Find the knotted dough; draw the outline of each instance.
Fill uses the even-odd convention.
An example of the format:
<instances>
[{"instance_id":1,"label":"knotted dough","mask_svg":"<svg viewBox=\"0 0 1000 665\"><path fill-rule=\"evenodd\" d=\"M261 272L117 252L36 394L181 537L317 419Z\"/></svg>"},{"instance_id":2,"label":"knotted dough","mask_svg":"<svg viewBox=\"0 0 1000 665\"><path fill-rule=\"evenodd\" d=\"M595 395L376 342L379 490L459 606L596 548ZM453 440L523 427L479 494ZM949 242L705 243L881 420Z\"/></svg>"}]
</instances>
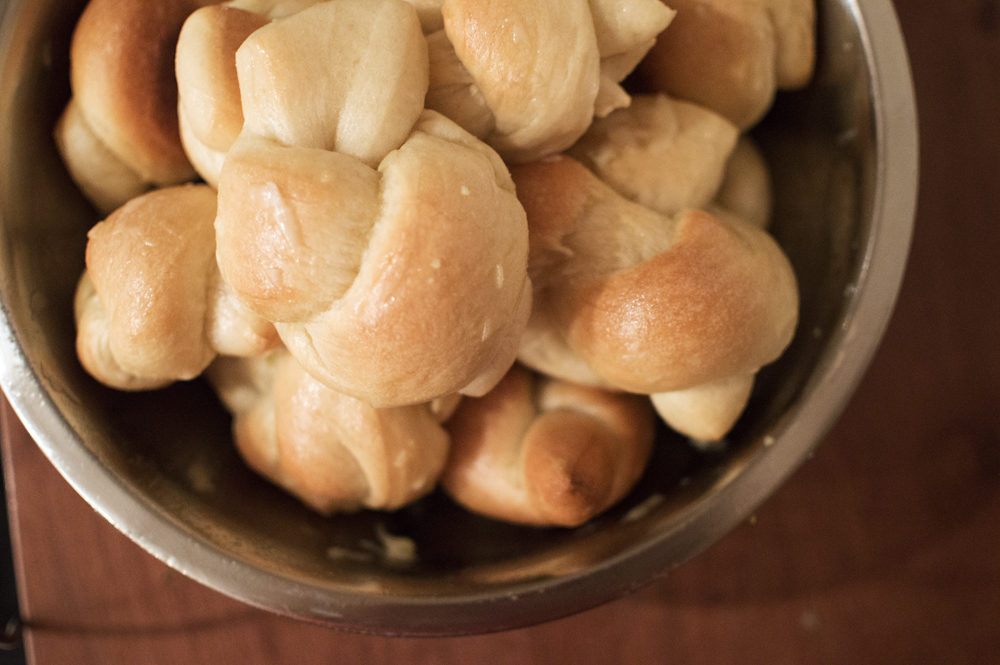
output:
<instances>
[{"instance_id":1,"label":"knotted dough","mask_svg":"<svg viewBox=\"0 0 1000 665\"><path fill-rule=\"evenodd\" d=\"M248 356L262 354L278 344L276 329L237 300L221 278L215 259L216 192L204 185L183 185L149 192L128 202L89 231L86 252L86 270L80 280L75 299L78 356L86 370L104 384L127 390L146 390L197 377L219 353Z\"/></svg>"},{"instance_id":2,"label":"knotted dough","mask_svg":"<svg viewBox=\"0 0 1000 665\"><path fill-rule=\"evenodd\" d=\"M226 281L243 302L275 325L284 343L305 369L331 388L381 407L424 402L454 392L483 393L496 383L514 360L518 340L530 313L531 291L527 275L527 223L505 165L493 150L442 115L422 109L427 83L427 48L414 9L401 0L331 0L256 30L237 50L237 64L245 125L228 153L219 179L218 260Z\"/></svg>"},{"instance_id":3,"label":"knotted dough","mask_svg":"<svg viewBox=\"0 0 1000 665\"><path fill-rule=\"evenodd\" d=\"M438 421L444 414L435 413L430 404L377 409L364 402L336 392L315 380L282 348L266 356L254 358L219 357L208 369L207 377L234 418L232 428L236 446L249 467L286 490L320 513L344 512L364 508L393 510L413 501L434 489L448 454L448 435Z\"/></svg>"},{"instance_id":4,"label":"knotted dough","mask_svg":"<svg viewBox=\"0 0 1000 665\"><path fill-rule=\"evenodd\" d=\"M654 44L656 35L670 23L674 13L657 0L555 0L543 3L526 0L498 3L481 0L444 0L441 4L441 29L428 35L431 63L431 82L427 100L428 108L440 111L494 147L507 162L525 162L564 150L581 136L595 116L603 116L615 108L628 105L629 97L618 84ZM436 24L425 20L427 27Z\"/></svg>"},{"instance_id":5,"label":"knotted dough","mask_svg":"<svg viewBox=\"0 0 1000 665\"><path fill-rule=\"evenodd\" d=\"M178 184L194 179L195 172L187 158L179 137L177 109L177 85L174 73L175 50L180 29L188 16L211 0L163 0L156 2L136 2L132 0L90 0L76 24L70 48L70 71L72 97L54 131L56 143L74 181L99 211L105 215L148 189Z\"/></svg>"},{"instance_id":6,"label":"knotted dough","mask_svg":"<svg viewBox=\"0 0 1000 665\"><path fill-rule=\"evenodd\" d=\"M539 526L578 526L611 506L627 494L645 470L652 448L655 416L648 399L636 395L602 390L539 375L520 365L515 365L495 388L484 397L464 399L446 425L453 439L441 486L460 504L478 513L511 522Z\"/></svg>"},{"instance_id":7,"label":"knotted dough","mask_svg":"<svg viewBox=\"0 0 1000 665\"><path fill-rule=\"evenodd\" d=\"M711 108L726 117L743 130L755 125L770 108L777 90L801 88L811 79L815 64L815 31L816 15L814 0L668 0L677 14L669 29L663 32L638 69L651 88Z\"/></svg>"},{"instance_id":8,"label":"knotted dough","mask_svg":"<svg viewBox=\"0 0 1000 665\"><path fill-rule=\"evenodd\" d=\"M572 158L562 157L516 167L512 172L528 216L531 235L530 275L534 286L534 310L519 350L522 362L551 375L587 384L646 394L681 391L737 377L724 391L731 400L745 394L756 370L779 357L792 338L798 317L798 291L792 267L778 245L766 232L731 215L715 215L693 208L669 217L625 199Z\"/></svg>"}]
</instances>

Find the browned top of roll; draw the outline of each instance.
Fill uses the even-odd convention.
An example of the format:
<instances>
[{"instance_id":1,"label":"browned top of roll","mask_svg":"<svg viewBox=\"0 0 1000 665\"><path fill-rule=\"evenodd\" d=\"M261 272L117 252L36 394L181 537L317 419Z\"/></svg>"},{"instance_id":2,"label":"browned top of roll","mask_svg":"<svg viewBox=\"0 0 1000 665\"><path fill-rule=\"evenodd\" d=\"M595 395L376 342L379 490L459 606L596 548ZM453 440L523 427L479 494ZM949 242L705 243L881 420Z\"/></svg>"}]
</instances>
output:
<instances>
[{"instance_id":1,"label":"browned top of roll","mask_svg":"<svg viewBox=\"0 0 1000 665\"><path fill-rule=\"evenodd\" d=\"M447 424L453 444L441 483L451 496L470 510L498 519L539 526L575 526L583 523L621 499L641 476L652 448L654 415L648 398L601 390L546 378L516 364L493 390L482 398L464 399Z\"/></svg>"},{"instance_id":2,"label":"browned top of roll","mask_svg":"<svg viewBox=\"0 0 1000 665\"><path fill-rule=\"evenodd\" d=\"M216 206L215 193L205 185L187 185L154 191L132 200L90 230L86 253L87 268L109 321L109 344L114 357L124 370L136 376L170 379L188 379L198 375L215 355L206 335L205 326L209 280L214 272L214 221Z\"/></svg>"},{"instance_id":3,"label":"browned top of roll","mask_svg":"<svg viewBox=\"0 0 1000 665\"><path fill-rule=\"evenodd\" d=\"M658 38L656 44L638 68L654 89L707 106L728 118L743 130L752 126L766 113L772 103L776 89L797 88L807 83L812 74L815 58L814 17L814 0L670 0L668 4L677 11L674 21Z\"/></svg>"},{"instance_id":4,"label":"browned top of roll","mask_svg":"<svg viewBox=\"0 0 1000 665\"><path fill-rule=\"evenodd\" d=\"M566 148L584 132L592 119L600 80L600 58L591 10L586 0L563 0L559 2L538 2L521 0L498 3L485 0L447 0L442 7L445 29L459 59L472 75L496 118L495 130L487 140L505 159L519 161L534 159Z\"/></svg>"},{"instance_id":5,"label":"browned top of roll","mask_svg":"<svg viewBox=\"0 0 1000 665\"><path fill-rule=\"evenodd\" d=\"M724 222L704 211L688 210L670 219L622 198L580 164L566 157L518 167L511 171L529 219L530 245L529 273L535 286L535 317L551 321L575 352L606 382L621 389L648 394L681 389L734 374L749 373L774 360L789 343L797 321L798 295L794 273L782 250L767 233L734 219Z\"/></svg>"},{"instance_id":6,"label":"browned top of roll","mask_svg":"<svg viewBox=\"0 0 1000 665\"><path fill-rule=\"evenodd\" d=\"M132 0L91 0L81 16L75 30L71 46L71 82L74 95L88 123L105 144L146 180L159 184L176 184L194 176L180 143L177 112L177 87L174 72L174 60L177 38L184 20L199 7L211 3L207 0L163 0L156 2L136 2Z\"/></svg>"}]
</instances>

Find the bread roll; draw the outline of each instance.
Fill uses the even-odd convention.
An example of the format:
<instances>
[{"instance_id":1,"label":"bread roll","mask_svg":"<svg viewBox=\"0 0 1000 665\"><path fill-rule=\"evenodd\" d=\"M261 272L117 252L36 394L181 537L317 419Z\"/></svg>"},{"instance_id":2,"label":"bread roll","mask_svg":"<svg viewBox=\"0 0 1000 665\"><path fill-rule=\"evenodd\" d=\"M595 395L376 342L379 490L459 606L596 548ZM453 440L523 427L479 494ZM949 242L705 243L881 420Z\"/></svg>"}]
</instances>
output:
<instances>
[{"instance_id":1,"label":"bread roll","mask_svg":"<svg viewBox=\"0 0 1000 665\"><path fill-rule=\"evenodd\" d=\"M465 399L446 425L453 441L441 485L456 501L474 512L511 522L537 526L578 526L613 505L628 493L645 469L652 447L655 416L648 400L639 396L604 391L539 376L516 364L493 390L481 398Z\"/></svg>"},{"instance_id":2,"label":"bread roll","mask_svg":"<svg viewBox=\"0 0 1000 665\"><path fill-rule=\"evenodd\" d=\"M605 118L595 120L584 136L567 152L623 196L668 216L689 208L704 208L712 202L723 180L728 161L739 136L737 128L722 116L701 106L659 95L636 95L628 108L618 109Z\"/></svg>"},{"instance_id":3,"label":"bread roll","mask_svg":"<svg viewBox=\"0 0 1000 665\"><path fill-rule=\"evenodd\" d=\"M776 90L803 87L811 78L815 60L815 0L669 0L669 5L678 12L669 29L660 34L655 45L637 69L653 89L706 106L728 118L743 131L760 120L771 106Z\"/></svg>"},{"instance_id":4,"label":"bread roll","mask_svg":"<svg viewBox=\"0 0 1000 665\"><path fill-rule=\"evenodd\" d=\"M605 384L618 389L647 394L682 390L735 375L748 375L777 358L790 341L797 322L798 296L794 273L783 252L768 234L736 219L723 221L703 211L689 210L670 218L622 198L575 160L564 157L517 167L511 171L530 222L530 274L534 287L535 308L521 348L520 359L545 372L561 377L562 366L547 363L570 352ZM559 339L563 348L550 354L538 353L539 339Z\"/></svg>"},{"instance_id":5,"label":"bread roll","mask_svg":"<svg viewBox=\"0 0 1000 665\"><path fill-rule=\"evenodd\" d=\"M525 161L564 149L583 133L593 117L595 100L599 89L600 59L590 9L586 0L561 0L541 3L525 0L503 3L491 3L484 0L446 0L442 8L446 34L463 66L469 71L495 117L495 129L484 139L508 161Z\"/></svg>"},{"instance_id":6,"label":"bread roll","mask_svg":"<svg viewBox=\"0 0 1000 665\"><path fill-rule=\"evenodd\" d=\"M234 415L233 430L235 445L250 467L294 495L320 513L351 511L363 508L393 510L426 494L435 486L448 454L448 436L427 404L378 410L363 402L333 391L315 380L282 348L264 357L249 359L221 357L213 363L206 374L224 403Z\"/></svg>"},{"instance_id":7,"label":"bread roll","mask_svg":"<svg viewBox=\"0 0 1000 665\"><path fill-rule=\"evenodd\" d=\"M494 147L508 163L530 161L568 148L586 129L595 115L603 116L615 108L628 105L628 95L617 85L654 44L656 34L669 24L673 13L656 0L568 0L538 3L521 0L511 3L492 3L481 0L444 0L442 7L444 34L430 34L431 82L426 107L442 112Z\"/></svg>"},{"instance_id":8,"label":"bread roll","mask_svg":"<svg viewBox=\"0 0 1000 665\"><path fill-rule=\"evenodd\" d=\"M427 112L404 145L387 156L377 171L347 155L332 151L289 148L245 132L230 151L220 181L217 227L219 262L227 281L243 301L275 325L289 350L313 375L332 388L379 406L419 403L458 391L471 394L488 390L514 361L518 341L530 311L531 293L526 271L528 240L526 220L505 166L492 150L437 113Z\"/></svg>"},{"instance_id":9,"label":"bread roll","mask_svg":"<svg viewBox=\"0 0 1000 665\"><path fill-rule=\"evenodd\" d=\"M153 191L136 198L90 229L86 253L86 272L80 281L76 297L77 351L82 364L91 375L110 386L127 390L149 389L198 376L218 352L246 355L261 354L278 343L275 328L237 301L221 281L215 259L215 193L205 185L186 185Z\"/></svg>"},{"instance_id":10,"label":"bread roll","mask_svg":"<svg viewBox=\"0 0 1000 665\"><path fill-rule=\"evenodd\" d=\"M265 16L226 5L213 5L199 9L190 15L181 29L176 48L176 73L178 88L178 112L181 139L190 160L199 173L210 184L216 187L223 157L244 126L235 55L238 48L254 31L270 22Z\"/></svg>"},{"instance_id":11,"label":"bread roll","mask_svg":"<svg viewBox=\"0 0 1000 665\"><path fill-rule=\"evenodd\" d=\"M72 101L79 120L120 164L117 169L127 168L145 188L178 184L194 178L195 174L184 152L179 136L177 110L177 86L174 74L174 56L178 35L185 18L200 7L209 4L209 0L166 0L159 2L135 2L131 0L90 0L80 17L73 34L70 53ZM93 194L94 187L100 187L100 180L94 178L82 188L103 212L125 203L119 197L132 191L120 192L121 178L115 178L108 192ZM63 153L72 174L86 173L88 166L74 164L84 151L70 150ZM59 145L73 145L64 137L56 140ZM75 122L61 125L60 131L68 131Z\"/></svg>"},{"instance_id":12,"label":"bread roll","mask_svg":"<svg viewBox=\"0 0 1000 665\"><path fill-rule=\"evenodd\" d=\"M179 102L178 115L181 141L190 161L200 176L211 186L216 187L226 153L241 130L244 122L236 65L236 51L251 33L275 19L281 19L308 8L324 0L234 0L220 5L210 5L195 12L189 17L181 31L177 46L176 63Z\"/></svg>"},{"instance_id":13,"label":"bread roll","mask_svg":"<svg viewBox=\"0 0 1000 665\"><path fill-rule=\"evenodd\" d=\"M582 163L623 196L666 215L672 215L687 208L723 209L760 228L768 227L771 213L771 184L769 167L751 137L739 134L734 124L707 108L660 94L634 95L630 107L616 110L606 118L596 119L589 129L566 153Z\"/></svg>"},{"instance_id":14,"label":"bread roll","mask_svg":"<svg viewBox=\"0 0 1000 665\"><path fill-rule=\"evenodd\" d=\"M476 393L488 390L515 360L517 341L530 313L530 286L527 281L527 225L505 165L493 150L439 114L421 111L427 84L427 49L414 8L401 0L338 0L320 4L255 31L236 52L245 127L227 155L219 181L219 212L216 224L220 268L237 296L257 313L274 322L287 348L308 371L329 387L381 407L424 402L456 392Z\"/></svg>"}]
</instances>

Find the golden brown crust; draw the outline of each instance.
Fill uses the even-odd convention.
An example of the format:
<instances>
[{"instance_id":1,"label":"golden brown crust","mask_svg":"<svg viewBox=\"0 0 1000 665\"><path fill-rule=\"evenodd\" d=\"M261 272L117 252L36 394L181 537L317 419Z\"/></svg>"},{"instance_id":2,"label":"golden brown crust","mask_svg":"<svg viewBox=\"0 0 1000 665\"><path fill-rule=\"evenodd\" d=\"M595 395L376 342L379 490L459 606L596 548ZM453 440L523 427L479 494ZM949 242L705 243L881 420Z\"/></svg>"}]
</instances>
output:
<instances>
[{"instance_id":1,"label":"golden brown crust","mask_svg":"<svg viewBox=\"0 0 1000 665\"><path fill-rule=\"evenodd\" d=\"M215 260L215 234L216 194L205 185L185 185L153 191L136 198L90 229L86 253L87 270L78 287L76 310L78 330L78 351L82 364L95 378L111 386L132 390L156 387L173 381L190 379L201 373L218 351L248 355L264 352L278 344L274 326L239 305L221 282Z\"/></svg>"},{"instance_id":2,"label":"golden brown crust","mask_svg":"<svg viewBox=\"0 0 1000 665\"><path fill-rule=\"evenodd\" d=\"M677 11L674 21L659 37L656 44L638 69L653 89L701 104L727 117L742 130L754 125L769 110L776 89L800 87L811 78L814 59L814 0L749 0L738 2L726 0L670 0L669 5Z\"/></svg>"},{"instance_id":3,"label":"golden brown crust","mask_svg":"<svg viewBox=\"0 0 1000 665\"><path fill-rule=\"evenodd\" d=\"M704 211L688 210L672 220L646 211L618 196L580 164L566 157L513 169L512 173L528 216L531 233L531 270L536 308L532 321L541 321L604 382L619 389L648 394L683 389L736 374L749 374L778 357L790 340L797 321L798 297L794 274L784 253L766 233L735 220L726 224ZM535 366L545 357L525 357L530 347L522 343L521 359ZM538 367L559 375L560 367Z\"/></svg>"},{"instance_id":4,"label":"golden brown crust","mask_svg":"<svg viewBox=\"0 0 1000 665\"><path fill-rule=\"evenodd\" d=\"M448 436L427 404L380 410L323 386L308 374L288 353L281 349L268 357L253 359L219 358L210 368L207 375L223 401L234 412L233 437L242 456L254 470L286 489L318 512L352 511L363 507L390 510L406 504L429 492L435 485L447 457Z\"/></svg>"},{"instance_id":5,"label":"golden brown crust","mask_svg":"<svg viewBox=\"0 0 1000 665\"><path fill-rule=\"evenodd\" d=\"M445 30L458 58L471 74L496 119L495 129L486 139L506 160L527 161L567 148L583 133L593 117L600 78L600 60L591 12L586 0L565 0L539 3L528 0L500 3L483 0L446 0L442 7Z\"/></svg>"},{"instance_id":6,"label":"golden brown crust","mask_svg":"<svg viewBox=\"0 0 1000 665\"><path fill-rule=\"evenodd\" d=\"M538 526L578 526L620 500L641 476L651 451L654 415L648 400L639 396L608 392L544 378L516 364L498 385L484 397L464 400L446 425L452 437L452 448L441 484L451 496L468 509L498 519Z\"/></svg>"},{"instance_id":7,"label":"golden brown crust","mask_svg":"<svg viewBox=\"0 0 1000 665\"><path fill-rule=\"evenodd\" d=\"M189 379L200 374L214 356L205 337L206 285L214 259L214 237L215 195L210 188L193 185L154 191L131 201L91 229L86 250L87 268L110 324L109 347L120 366L135 376L168 379Z\"/></svg>"},{"instance_id":8,"label":"golden brown crust","mask_svg":"<svg viewBox=\"0 0 1000 665\"><path fill-rule=\"evenodd\" d=\"M655 36L669 24L674 13L657 0L561 0L541 3L524 1L498 3L482 0L446 0L441 7L444 30L427 36L431 47L431 82L426 106L443 113L495 148L509 162L527 162L568 148L585 130L594 116L600 117L629 103L629 96L619 85L654 44Z\"/></svg>"},{"instance_id":9,"label":"golden brown crust","mask_svg":"<svg viewBox=\"0 0 1000 665\"><path fill-rule=\"evenodd\" d=\"M104 144L147 182L162 185L176 184L193 178L194 174L181 145L178 129L177 108L177 86L174 74L174 56L178 35L185 18L209 0L172 0L138 3L131 0L91 0L78 21L71 44L71 84L74 97L87 123Z\"/></svg>"},{"instance_id":10,"label":"golden brown crust","mask_svg":"<svg viewBox=\"0 0 1000 665\"><path fill-rule=\"evenodd\" d=\"M605 281L581 292L568 324L568 338L572 346L582 350L592 369L611 384L634 392L651 393L695 385L733 374L751 373L778 357L790 341L796 322L797 300L791 270L777 246L758 235L726 226L704 211L691 211L681 218L672 248L632 268L609 275Z\"/></svg>"},{"instance_id":11,"label":"golden brown crust","mask_svg":"<svg viewBox=\"0 0 1000 665\"><path fill-rule=\"evenodd\" d=\"M131 199L147 191L151 186L105 145L94 133L83 117L75 101L71 98L56 125L53 134L57 147L71 177L84 195L101 215L107 215Z\"/></svg>"},{"instance_id":12,"label":"golden brown crust","mask_svg":"<svg viewBox=\"0 0 1000 665\"><path fill-rule=\"evenodd\" d=\"M298 320L320 314L345 292L357 275L366 243L379 213L380 182L377 172L350 156L330 151L287 147L246 133L230 150L220 178L217 235L219 261L226 279L241 299L265 318L277 322Z\"/></svg>"}]
</instances>

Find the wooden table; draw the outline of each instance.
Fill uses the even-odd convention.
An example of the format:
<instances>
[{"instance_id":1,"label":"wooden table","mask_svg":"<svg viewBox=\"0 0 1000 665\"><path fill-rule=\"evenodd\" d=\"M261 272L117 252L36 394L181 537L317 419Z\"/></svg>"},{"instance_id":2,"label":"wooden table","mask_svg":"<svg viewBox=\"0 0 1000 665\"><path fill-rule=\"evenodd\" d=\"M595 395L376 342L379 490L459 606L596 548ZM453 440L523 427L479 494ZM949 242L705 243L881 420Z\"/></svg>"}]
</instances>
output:
<instances>
[{"instance_id":1,"label":"wooden table","mask_svg":"<svg viewBox=\"0 0 1000 665\"><path fill-rule=\"evenodd\" d=\"M623 600L551 624L488 636L444 639L391 639L344 634L270 615L217 594L162 565L101 519L59 476L4 405L3 436L29 662L38 664L195 663L533 663L1000 663L1000 313L1000 7L997 0L895 0L914 67L921 126L922 188L910 265L892 323L871 368L841 419L810 461L746 523L671 576Z\"/></svg>"}]
</instances>

